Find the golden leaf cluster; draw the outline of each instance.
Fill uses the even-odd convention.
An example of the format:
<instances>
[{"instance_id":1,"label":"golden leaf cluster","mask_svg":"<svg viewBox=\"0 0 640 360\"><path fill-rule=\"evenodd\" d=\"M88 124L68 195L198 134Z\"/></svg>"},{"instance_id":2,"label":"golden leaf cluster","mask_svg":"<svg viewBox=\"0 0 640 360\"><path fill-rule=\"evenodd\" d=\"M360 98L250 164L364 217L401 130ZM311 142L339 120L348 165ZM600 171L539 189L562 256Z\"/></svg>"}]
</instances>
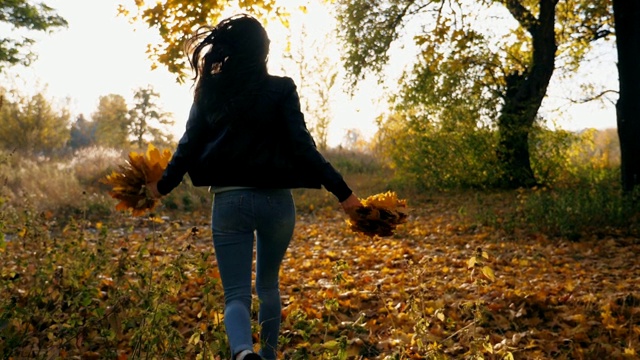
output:
<instances>
[{"instance_id":1,"label":"golden leaf cluster","mask_svg":"<svg viewBox=\"0 0 640 360\"><path fill-rule=\"evenodd\" d=\"M147 183L158 181L161 177L172 155L170 151L166 149L161 151L149 143L146 153L129 152L127 161L102 180L102 182L112 186L110 196L120 201L116 206L116 210L125 211L131 210L134 216L138 216L155 207L157 200L149 196L146 187Z\"/></svg>"},{"instance_id":2,"label":"golden leaf cluster","mask_svg":"<svg viewBox=\"0 0 640 360\"><path fill-rule=\"evenodd\" d=\"M398 198L395 192L388 191L388 192L376 194L368 197L362 200L363 207L359 208L356 212L357 218L352 218L347 221L352 231L362 233L372 237L377 235L383 237L392 236L397 226L406 222L407 218L406 209L406 200Z\"/></svg>"}]
</instances>

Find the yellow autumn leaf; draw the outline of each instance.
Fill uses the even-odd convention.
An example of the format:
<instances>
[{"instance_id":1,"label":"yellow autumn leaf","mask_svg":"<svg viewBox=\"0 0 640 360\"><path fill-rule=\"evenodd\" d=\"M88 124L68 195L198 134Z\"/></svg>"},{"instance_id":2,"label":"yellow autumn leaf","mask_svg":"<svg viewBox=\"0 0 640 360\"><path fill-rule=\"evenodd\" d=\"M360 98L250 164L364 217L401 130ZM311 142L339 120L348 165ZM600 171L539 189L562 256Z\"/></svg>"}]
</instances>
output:
<instances>
[{"instance_id":1,"label":"yellow autumn leaf","mask_svg":"<svg viewBox=\"0 0 640 360\"><path fill-rule=\"evenodd\" d=\"M164 220L162 218L158 217L153 217L149 219L154 223L156 223L160 224L164 223Z\"/></svg>"},{"instance_id":2,"label":"yellow autumn leaf","mask_svg":"<svg viewBox=\"0 0 640 360\"><path fill-rule=\"evenodd\" d=\"M191 336L189 340L188 339L188 344L197 345L200 341L200 333L198 332L194 332Z\"/></svg>"},{"instance_id":3,"label":"yellow autumn leaf","mask_svg":"<svg viewBox=\"0 0 640 360\"><path fill-rule=\"evenodd\" d=\"M340 346L340 343L338 341L334 340L330 340L330 341L325 342L322 346L327 349L331 350L336 349Z\"/></svg>"},{"instance_id":4,"label":"yellow autumn leaf","mask_svg":"<svg viewBox=\"0 0 640 360\"><path fill-rule=\"evenodd\" d=\"M476 257L474 256L472 256L467 262L467 268L470 269L471 269L476 265L477 261Z\"/></svg>"},{"instance_id":5,"label":"yellow autumn leaf","mask_svg":"<svg viewBox=\"0 0 640 360\"><path fill-rule=\"evenodd\" d=\"M491 282L495 281L495 276L493 271L489 266L485 266L482 268L482 272L484 276L488 278Z\"/></svg>"}]
</instances>

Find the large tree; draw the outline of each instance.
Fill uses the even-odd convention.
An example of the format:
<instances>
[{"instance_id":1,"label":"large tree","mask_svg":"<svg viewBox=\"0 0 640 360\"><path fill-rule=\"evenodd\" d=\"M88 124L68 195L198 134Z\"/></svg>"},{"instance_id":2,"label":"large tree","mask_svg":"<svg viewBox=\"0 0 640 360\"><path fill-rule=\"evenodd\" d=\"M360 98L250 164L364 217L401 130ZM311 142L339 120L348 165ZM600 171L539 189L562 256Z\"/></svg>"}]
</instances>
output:
<instances>
[{"instance_id":1,"label":"large tree","mask_svg":"<svg viewBox=\"0 0 640 360\"><path fill-rule=\"evenodd\" d=\"M31 31L50 31L56 28L67 26L67 21L63 18L56 14L54 9L42 3L35 4L31 1L25 0L2 0L0 3L0 24L4 23L8 25L9 31L4 33L13 35L9 37L0 36L0 72L5 66L18 64L29 65L37 56L30 50L30 46L35 42L32 38L25 36L19 36L19 34L25 34Z\"/></svg>"},{"instance_id":2,"label":"large tree","mask_svg":"<svg viewBox=\"0 0 640 360\"><path fill-rule=\"evenodd\" d=\"M130 122L128 114L128 107L124 97L117 94L111 94L100 97L97 109L91 116L92 120L95 124L95 137L97 144L105 147L122 148L128 147L129 128Z\"/></svg>"},{"instance_id":3,"label":"large tree","mask_svg":"<svg viewBox=\"0 0 640 360\"><path fill-rule=\"evenodd\" d=\"M60 130L68 128L70 117L69 112L66 108L56 109L50 100L41 92L31 95L25 95L15 91L4 95L0 111L0 147L28 154L48 154L63 147L67 141L70 132Z\"/></svg>"},{"instance_id":4,"label":"large tree","mask_svg":"<svg viewBox=\"0 0 640 360\"><path fill-rule=\"evenodd\" d=\"M330 50L331 41L329 37L333 34L327 34L314 40L304 24L298 29L289 29L289 35L294 31L298 32L299 42L289 44L292 51L284 55L294 70L293 76L297 77L296 82L300 96L301 106L310 131L317 143L319 149L324 150L328 148L328 132L332 117L331 100L338 75L338 69L332 64L332 60L327 54Z\"/></svg>"},{"instance_id":5,"label":"large tree","mask_svg":"<svg viewBox=\"0 0 640 360\"><path fill-rule=\"evenodd\" d=\"M441 92L443 84L450 83L450 77L469 83L467 89L483 88L478 94L486 99L487 108L478 114L491 114L497 98L500 103L500 112L493 121L499 132L498 156L502 167L501 184L508 187L530 186L536 183L530 162L529 147L529 135L557 64L558 55L562 55L562 68L575 71L592 41L608 34L607 25L611 13L606 1L567 0L560 3L556 0L490 0L476 1L454 0L390 0L375 2L364 0L338 1L339 34L347 47L343 59L355 86L369 72L384 74L392 44L407 34L407 25L419 23L422 30L413 36L420 53L410 73L405 74L403 85L405 94L420 92L430 93L435 89ZM467 91L463 88L454 88L450 94L443 95L442 103L446 103L456 96L463 99L475 91ZM441 121L441 110L426 107L426 121Z\"/></svg>"},{"instance_id":6,"label":"large tree","mask_svg":"<svg viewBox=\"0 0 640 360\"><path fill-rule=\"evenodd\" d=\"M623 189L628 193L640 184L640 1L624 0L613 0L613 6L618 57L619 87L620 92L618 101L616 105L618 130L621 154L621 177Z\"/></svg>"},{"instance_id":7,"label":"large tree","mask_svg":"<svg viewBox=\"0 0 640 360\"><path fill-rule=\"evenodd\" d=\"M158 146L169 146L173 140L173 135L169 132L169 127L173 125L174 121L171 114L163 111L158 103L159 94L150 87L144 88L140 88L135 91L133 108L129 110L129 134L132 139L132 143L139 149L145 149L147 143L151 142Z\"/></svg>"}]
</instances>

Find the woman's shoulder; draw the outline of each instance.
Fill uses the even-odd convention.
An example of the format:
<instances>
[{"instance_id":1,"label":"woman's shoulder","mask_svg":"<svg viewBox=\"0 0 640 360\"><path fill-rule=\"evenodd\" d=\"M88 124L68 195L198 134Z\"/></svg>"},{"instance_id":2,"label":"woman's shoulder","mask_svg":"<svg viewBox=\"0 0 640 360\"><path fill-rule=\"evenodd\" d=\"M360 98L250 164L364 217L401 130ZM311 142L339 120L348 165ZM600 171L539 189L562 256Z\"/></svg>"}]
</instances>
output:
<instances>
[{"instance_id":1,"label":"woman's shoulder","mask_svg":"<svg viewBox=\"0 0 640 360\"><path fill-rule=\"evenodd\" d=\"M271 87L281 90L285 90L292 87L294 88L296 87L295 83L293 79L287 76L281 76L268 74L267 80Z\"/></svg>"}]
</instances>

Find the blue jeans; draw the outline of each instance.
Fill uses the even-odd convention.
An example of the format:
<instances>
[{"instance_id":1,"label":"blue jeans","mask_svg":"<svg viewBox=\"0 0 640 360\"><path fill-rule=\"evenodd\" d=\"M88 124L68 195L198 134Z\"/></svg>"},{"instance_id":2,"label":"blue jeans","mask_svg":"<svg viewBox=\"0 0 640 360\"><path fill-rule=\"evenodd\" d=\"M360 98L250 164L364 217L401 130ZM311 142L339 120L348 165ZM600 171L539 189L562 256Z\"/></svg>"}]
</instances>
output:
<instances>
[{"instance_id":1,"label":"blue jeans","mask_svg":"<svg viewBox=\"0 0 640 360\"><path fill-rule=\"evenodd\" d=\"M227 335L233 356L246 349L253 349L250 314L252 289L252 269L254 242L254 233L256 241L256 290L260 303L258 319L261 329L260 335L261 345L260 355L266 359L275 359L281 319L281 301L279 287L279 272L282 260L292 238L295 222L295 208L291 191L284 189L240 189L221 192L214 195L212 210L212 234L216 257L224 291L225 302L224 321Z\"/></svg>"}]
</instances>

